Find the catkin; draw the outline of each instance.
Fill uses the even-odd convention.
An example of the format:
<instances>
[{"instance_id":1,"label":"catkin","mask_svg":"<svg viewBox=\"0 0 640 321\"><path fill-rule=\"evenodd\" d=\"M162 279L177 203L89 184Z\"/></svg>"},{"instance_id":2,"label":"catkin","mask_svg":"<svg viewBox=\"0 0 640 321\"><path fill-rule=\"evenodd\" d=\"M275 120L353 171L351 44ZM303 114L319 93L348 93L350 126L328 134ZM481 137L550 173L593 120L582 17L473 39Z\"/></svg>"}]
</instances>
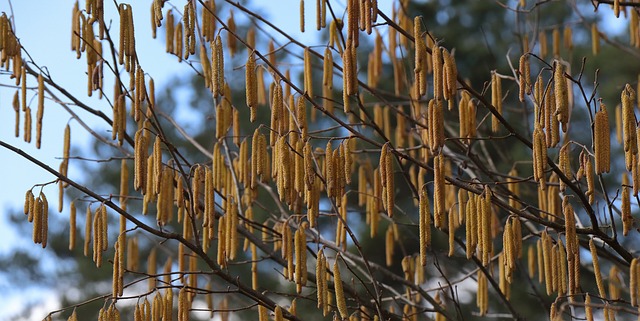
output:
<instances>
[{"instance_id":1,"label":"catkin","mask_svg":"<svg viewBox=\"0 0 640 321\"><path fill-rule=\"evenodd\" d=\"M75 201L70 202L69 223L69 251L74 250L76 242L76 210Z\"/></svg>"},{"instance_id":2,"label":"catkin","mask_svg":"<svg viewBox=\"0 0 640 321\"><path fill-rule=\"evenodd\" d=\"M304 69L303 73L304 79L304 91L308 96L312 98L314 97L313 88L313 73L311 61L311 51L309 47L306 47L304 51Z\"/></svg>"},{"instance_id":3,"label":"catkin","mask_svg":"<svg viewBox=\"0 0 640 321\"><path fill-rule=\"evenodd\" d=\"M438 100L442 99L444 82L443 77L444 67L442 59L442 48L436 45L431 48L432 50L431 57L432 63L433 85L434 100Z\"/></svg>"},{"instance_id":4,"label":"catkin","mask_svg":"<svg viewBox=\"0 0 640 321\"><path fill-rule=\"evenodd\" d=\"M434 169L434 226L439 229L445 228L446 211L445 198L445 171L444 173L445 165L444 154L440 154L435 157L433 165Z\"/></svg>"},{"instance_id":5,"label":"catkin","mask_svg":"<svg viewBox=\"0 0 640 321\"><path fill-rule=\"evenodd\" d=\"M455 59L447 50L443 48L442 52L443 56L444 69L443 70L443 95L444 99L449 101L449 110L451 110L453 105L452 101L455 99L457 90L456 83L457 85L457 68L456 64Z\"/></svg>"},{"instance_id":6,"label":"catkin","mask_svg":"<svg viewBox=\"0 0 640 321\"><path fill-rule=\"evenodd\" d=\"M394 176L392 158L392 153L390 150L390 146L389 141L382 146L380 157L380 162L379 166L380 172L381 184L384 190L383 201L389 217L393 217L394 203Z\"/></svg>"},{"instance_id":7,"label":"catkin","mask_svg":"<svg viewBox=\"0 0 640 321\"><path fill-rule=\"evenodd\" d=\"M594 270L594 275L596 279L596 282L600 297L605 298L606 298L606 293L604 289L604 286L601 273L600 268L597 251L593 238L589 238L589 248L591 253L593 266Z\"/></svg>"},{"instance_id":8,"label":"catkin","mask_svg":"<svg viewBox=\"0 0 640 321\"><path fill-rule=\"evenodd\" d=\"M385 251L386 265L388 266L392 266L393 262L394 248L394 234L392 226L390 225L387 229L386 233L385 234Z\"/></svg>"},{"instance_id":9,"label":"catkin","mask_svg":"<svg viewBox=\"0 0 640 321\"><path fill-rule=\"evenodd\" d=\"M307 266L306 265L306 236L305 231L307 227L308 223L304 222L300 226L300 227L295 233L295 241L294 243L296 260L295 273L295 279L297 292L299 293L302 291L302 287L306 285Z\"/></svg>"},{"instance_id":10,"label":"catkin","mask_svg":"<svg viewBox=\"0 0 640 321\"><path fill-rule=\"evenodd\" d=\"M342 319L348 318L348 312L346 304L346 301L343 288L342 280L339 268L338 262L340 258L340 254L339 253L334 262L333 268L334 278L334 288L336 299L336 304L338 308L339 313Z\"/></svg>"},{"instance_id":11,"label":"catkin","mask_svg":"<svg viewBox=\"0 0 640 321\"><path fill-rule=\"evenodd\" d=\"M623 235L626 237L633 226L633 218L631 215L630 188L630 184L628 176L626 173L623 173L622 180L622 188L621 207L620 209L622 218L623 228Z\"/></svg>"},{"instance_id":12,"label":"catkin","mask_svg":"<svg viewBox=\"0 0 640 321\"><path fill-rule=\"evenodd\" d=\"M636 140L636 121L633 107L633 103L636 98L636 93L629 84L626 84L624 89L621 94L622 107L623 133L624 146L626 166L627 170L631 170L632 168L631 155L637 155L638 148Z\"/></svg>"},{"instance_id":13,"label":"catkin","mask_svg":"<svg viewBox=\"0 0 640 321\"><path fill-rule=\"evenodd\" d=\"M546 184L545 171L547 155L547 147L545 143L544 133L542 131L540 124L536 124L534 131L533 138L533 172L534 178L540 185L540 190L545 190Z\"/></svg>"},{"instance_id":14,"label":"catkin","mask_svg":"<svg viewBox=\"0 0 640 321\"><path fill-rule=\"evenodd\" d=\"M333 114L334 103L333 102L333 57L331 49L327 47L324 52L323 67L323 106L329 114ZM317 0L320 1L325 1L323 0Z\"/></svg>"},{"instance_id":15,"label":"catkin","mask_svg":"<svg viewBox=\"0 0 640 321\"><path fill-rule=\"evenodd\" d=\"M608 173L610 170L610 133L609 120L606 105L600 102L600 110L595 114L594 127L594 143L595 165L595 170L596 174ZM627 146L626 140L628 137L628 129L625 133L625 146ZM635 125L633 130L635 134Z\"/></svg>"},{"instance_id":16,"label":"catkin","mask_svg":"<svg viewBox=\"0 0 640 321\"><path fill-rule=\"evenodd\" d=\"M488 283L486 275L480 270L478 270L477 279L477 287L478 285L477 291L476 304L479 309L479 315L484 316L488 311Z\"/></svg>"},{"instance_id":17,"label":"catkin","mask_svg":"<svg viewBox=\"0 0 640 321\"><path fill-rule=\"evenodd\" d=\"M573 176L570 165L570 161L569 157L570 155L569 151L570 147L570 143L568 142L560 148L559 157L559 167L561 171L567 178L571 180ZM560 184L560 190L564 192L566 188L566 184L561 179Z\"/></svg>"},{"instance_id":18,"label":"catkin","mask_svg":"<svg viewBox=\"0 0 640 321\"><path fill-rule=\"evenodd\" d=\"M519 100L524 103L525 98L525 94L530 95L531 93L531 81L530 68L529 57L527 54L523 54L519 60L519 71L518 69L519 79L518 83L519 85Z\"/></svg>"},{"instance_id":19,"label":"catkin","mask_svg":"<svg viewBox=\"0 0 640 321\"><path fill-rule=\"evenodd\" d=\"M415 81L418 87L418 92L420 97L426 94L427 86L427 78L426 80L427 72L427 50L424 38L422 34L422 17L417 15L414 19L414 26L415 52L415 62L414 73Z\"/></svg>"},{"instance_id":20,"label":"catkin","mask_svg":"<svg viewBox=\"0 0 640 321\"><path fill-rule=\"evenodd\" d=\"M84 245L83 252L85 257L88 256L89 252L89 245L91 244L92 228L92 212L90 206L87 206L86 214L85 219L85 230Z\"/></svg>"},{"instance_id":21,"label":"catkin","mask_svg":"<svg viewBox=\"0 0 640 321\"><path fill-rule=\"evenodd\" d=\"M555 116L562 125L563 132L566 132L568 127L567 126L569 118L569 97L567 85L567 82L564 75L565 71L565 66L560 61L556 60L554 63L554 75L553 79L554 83L555 110Z\"/></svg>"},{"instance_id":22,"label":"catkin","mask_svg":"<svg viewBox=\"0 0 640 321\"><path fill-rule=\"evenodd\" d=\"M215 96L224 94L224 57L222 44L220 36L218 34L213 45L212 56L212 81L211 79L212 87L212 91Z\"/></svg>"},{"instance_id":23,"label":"catkin","mask_svg":"<svg viewBox=\"0 0 640 321\"><path fill-rule=\"evenodd\" d=\"M428 197L426 187L420 187L419 202L419 226L420 250L419 248L420 256L420 263L422 266L426 266L426 251L430 244L431 238L430 223L431 219L430 206Z\"/></svg>"},{"instance_id":24,"label":"catkin","mask_svg":"<svg viewBox=\"0 0 640 321\"><path fill-rule=\"evenodd\" d=\"M250 110L250 117L251 123L255 121L257 115L256 108L258 104L258 91L257 84L256 63L254 54L250 53L245 67L246 71L245 73L246 87L246 103Z\"/></svg>"},{"instance_id":25,"label":"catkin","mask_svg":"<svg viewBox=\"0 0 640 321\"><path fill-rule=\"evenodd\" d=\"M638 282L638 277L640 277L640 268L638 258L634 258L630 264L629 279L630 298L630 302L632 306L638 306L638 297L639 293Z\"/></svg>"},{"instance_id":26,"label":"catkin","mask_svg":"<svg viewBox=\"0 0 640 321\"><path fill-rule=\"evenodd\" d=\"M317 254L316 264L316 268L317 300L317 308L324 309L326 302L324 301L326 288L326 283L324 283L325 279L326 271L326 258L324 257L324 253L323 249L320 249Z\"/></svg>"},{"instance_id":27,"label":"catkin","mask_svg":"<svg viewBox=\"0 0 640 321\"><path fill-rule=\"evenodd\" d=\"M36 148L41 148L42 124L44 109L44 79L41 73L38 76L38 91L37 95L38 99L38 103L36 117Z\"/></svg>"},{"instance_id":28,"label":"catkin","mask_svg":"<svg viewBox=\"0 0 640 321\"><path fill-rule=\"evenodd\" d=\"M498 76L497 72L493 71L491 75L491 103L496 110L498 114L502 115L502 81L500 76ZM492 132L497 133L500 127L500 123L498 119L495 115L492 115Z\"/></svg>"},{"instance_id":29,"label":"catkin","mask_svg":"<svg viewBox=\"0 0 640 321\"><path fill-rule=\"evenodd\" d=\"M600 37L596 22L591 25L591 33L592 49L592 53L594 56L598 54L600 50Z\"/></svg>"}]
</instances>

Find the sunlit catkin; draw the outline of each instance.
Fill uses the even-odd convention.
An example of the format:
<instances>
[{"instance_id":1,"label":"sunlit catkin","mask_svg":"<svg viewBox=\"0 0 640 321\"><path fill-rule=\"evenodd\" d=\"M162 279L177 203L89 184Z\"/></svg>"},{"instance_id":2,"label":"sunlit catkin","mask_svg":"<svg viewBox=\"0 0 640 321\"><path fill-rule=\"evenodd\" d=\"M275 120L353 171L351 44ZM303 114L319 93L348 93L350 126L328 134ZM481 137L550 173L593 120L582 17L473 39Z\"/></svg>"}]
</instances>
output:
<instances>
[{"instance_id":1,"label":"sunlit catkin","mask_svg":"<svg viewBox=\"0 0 640 321\"><path fill-rule=\"evenodd\" d=\"M334 278L334 288L336 299L336 303L340 316L344 319L348 318L348 312L346 304L346 301L343 288L342 280L338 262L341 258L340 254L338 254L334 262L333 268Z\"/></svg>"},{"instance_id":2,"label":"sunlit catkin","mask_svg":"<svg viewBox=\"0 0 640 321\"><path fill-rule=\"evenodd\" d=\"M445 100L449 101L449 110L451 110L453 105L452 101L455 99L457 90L457 68L454 56L447 51L444 47L442 51L444 67L443 72L443 96Z\"/></svg>"},{"instance_id":3,"label":"sunlit catkin","mask_svg":"<svg viewBox=\"0 0 640 321\"><path fill-rule=\"evenodd\" d=\"M610 128L608 115L606 105L600 102L600 110L595 114L594 127L594 143L595 165L595 174L609 173L610 169ZM627 137L625 132L625 147ZM635 125L633 131L635 134Z\"/></svg>"},{"instance_id":4,"label":"sunlit catkin","mask_svg":"<svg viewBox=\"0 0 640 321\"><path fill-rule=\"evenodd\" d=\"M491 103L496 110L498 114L502 114L502 82L501 78L495 70L491 74ZM497 133L500 127L500 123L497 117L493 114L491 123L492 125L492 132Z\"/></svg>"},{"instance_id":5,"label":"sunlit catkin","mask_svg":"<svg viewBox=\"0 0 640 321\"><path fill-rule=\"evenodd\" d=\"M38 76L38 94L37 92L38 103L36 117L36 148L40 149L41 145L42 129L42 124L44 109L44 79L41 73Z\"/></svg>"},{"instance_id":6,"label":"sunlit catkin","mask_svg":"<svg viewBox=\"0 0 640 321\"><path fill-rule=\"evenodd\" d=\"M632 87L627 83L621 94L622 109L624 152L625 150L625 161L627 170L632 170L632 159L631 155L637 155L638 148L636 138L636 120L633 107L633 102L635 102L636 94ZM609 135L607 131L607 138Z\"/></svg>"},{"instance_id":7,"label":"sunlit catkin","mask_svg":"<svg viewBox=\"0 0 640 321\"><path fill-rule=\"evenodd\" d=\"M534 180L540 184L540 188L544 191L546 184L545 170L547 161L547 149L544 134L540 125L538 123L535 127L533 135L533 172Z\"/></svg>"},{"instance_id":8,"label":"sunlit catkin","mask_svg":"<svg viewBox=\"0 0 640 321\"><path fill-rule=\"evenodd\" d=\"M255 58L253 53L250 53L245 67L246 93L246 103L250 110L250 118L251 122L255 121L257 113L256 110L258 103L257 75L256 72L256 63Z\"/></svg>"},{"instance_id":9,"label":"sunlit catkin","mask_svg":"<svg viewBox=\"0 0 640 321\"><path fill-rule=\"evenodd\" d=\"M594 272L594 276L596 280L596 284L599 292L600 297L606 298L606 293L605 291L601 273L600 268L596 245L595 244L592 237L589 240L589 247L591 254Z\"/></svg>"},{"instance_id":10,"label":"sunlit catkin","mask_svg":"<svg viewBox=\"0 0 640 321\"><path fill-rule=\"evenodd\" d=\"M214 95L223 95L224 89L224 59L223 48L221 38L218 34L213 45L212 56L211 63L212 61L212 91Z\"/></svg>"},{"instance_id":11,"label":"sunlit catkin","mask_svg":"<svg viewBox=\"0 0 640 321\"><path fill-rule=\"evenodd\" d=\"M622 190L621 205L620 209L622 218L623 228L623 233L626 237L633 226L633 218L631 215L630 189L630 184L629 179L627 173L622 173Z\"/></svg>"},{"instance_id":12,"label":"sunlit catkin","mask_svg":"<svg viewBox=\"0 0 640 321\"><path fill-rule=\"evenodd\" d=\"M562 124L562 128L563 132L566 132L569 118L569 97L568 93L567 82L564 75L565 73L565 68L564 64L557 60L554 63L554 75L553 79L554 83L555 110L555 116L558 121Z\"/></svg>"}]
</instances>

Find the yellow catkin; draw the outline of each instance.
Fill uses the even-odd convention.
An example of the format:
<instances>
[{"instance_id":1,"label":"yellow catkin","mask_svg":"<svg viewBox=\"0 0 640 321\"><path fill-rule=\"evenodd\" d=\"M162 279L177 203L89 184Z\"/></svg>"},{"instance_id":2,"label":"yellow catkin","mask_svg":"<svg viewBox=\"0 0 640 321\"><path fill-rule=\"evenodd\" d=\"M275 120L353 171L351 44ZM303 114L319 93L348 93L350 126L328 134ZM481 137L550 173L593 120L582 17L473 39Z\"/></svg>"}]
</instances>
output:
<instances>
[{"instance_id":1,"label":"yellow catkin","mask_svg":"<svg viewBox=\"0 0 640 321\"><path fill-rule=\"evenodd\" d=\"M638 282L638 277L640 277L640 270L639 262L638 258L634 258L630 264L629 277L630 300L631 306L638 306L638 297L639 293Z\"/></svg>"},{"instance_id":2,"label":"yellow catkin","mask_svg":"<svg viewBox=\"0 0 640 321\"><path fill-rule=\"evenodd\" d=\"M212 56L212 81L211 79L212 87L212 91L214 95L224 95L224 59L223 48L221 38L218 34L215 40L213 45Z\"/></svg>"},{"instance_id":3,"label":"yellow catkin","mask_svg":"<svg viewBox=\"0 0 640 321\"><path fill-rule=\"evenodd\" d=\"M533 168L534 178L540 185L541 190L544 190L546 186L546 180L544 171L546 167L547 149L546 145L544 141L544 134L540 125L539 124L534 128L533 141Z\"/></svg>"},{"instance_id":4,"label":"yellow catkin","mask_svg":"<svg viewBox=\"0 0 640 321\"><path fill-rule=\"evenodd\" d=\"M284 320L283 315L282 308L278 305L277 304L274 310L274 321L282 321Z\"/></svg>"},{"instance_id":5,"label":"yellow catkin","mask_svg":"<svg viewBox=\"0 0 640 321\"><path fill-rule=\"evenodd\" d=\"M38 76L38 91L37 95L38 99L38 103L36 117L36 148L41 148L42 124L44 109L44 79L41 73Z\"/></svg>"},{"instance_id":6,"label":"yellow catkin","mask_svg":"<svg viewBox=\"0 0 640 321\"><path fill-rule=\"evenodd\" d=\"M431 219L430 206L428 197L426 187L422 186L424 187L420 187L419 202L419 226L420 250L419 248L420 256L420 263L422 266L426 266L426 249L430 246L431 238L431 230L430 223Z\"/></svg>"},{"instance_id":7,"label":"yellow catkin","mask_svg":"<svg viewBox=\"0 0 640 321\"><path fill-rule=\"evenodd\" d=\"M302 292L302 287L306 285L307 274L306 257L306 236L305 231L308 225L308 222L303 222L298 229L295 234L295 241L294 243L296 260L295 273L296 288L298 293Z\"/></svg>"},{"instance_id":8,"label":"yellow catkin","mask_svg":"<svg viewBox=\"0 0 640 321\"><path fill-rule=\"evenodd\" d=\"M636 98L636 93L629 84L626 84L624 89L621 94L622 109L624 152L625 150L625 161L627 170L631 170L632 166L632 159L631 155L637 155L638 148L636 140L636 121L633 107L633 103Z\"/></svg>"},{"instance_id":9,"label":"yellow catkin","mask_svg":"<svg viewBox=\"0 0 640 321\"><path fill-rule=\"evenodd\" d=\"M444 67L442 59L442 48L436 45L432 47L432 55L431 53L433 80L433 87L434 99L439 100L442 98L443 92L444 81L443 77Z\"/></svg>"},{"instance_id":10,"label":"yellow catkin","mask_svg":"<svg viewBox=\"0 0 640 321\"><path fill-rule=\"evenodd\" d=\"M619 275L621 271L617 268L618 267L614 265L610 268L609 273L608 287L609 293L609 299L614 300L619 300L620 298L621 287L622 283ZM632 291L634 290L629 289Z\"/></svg>"},{"instance_id":11,"label":"yellow catkin","mask_svg":"<svg viewBox=\"0 0 640 321\"><path fill-rule=\"evenodd\" d=\"M596 279L596 282L600 297L606 298L606 294L605 290L600 269L596 245L591 237L589 240L589 248L591 253L593 266L594 270L594 275Z\"/></svg>"},{"instance_id":12,"label":"yellow catkin","mask_svg":"<svg viewBox=\"0 0 640 321\"><path fill-rule=\"evenodd\" d=\"M584 305L585 307L585 319L588 321L592 321L594 320L592 308L591 298L589 294L587 293L585 297Z\"/></svg>"},{"instance_id":13,"label":"yellow catkin","mask_svg":"<svg viewBox=\"0 0 640 321\"><path fill-rule=\"evenodd\" d=\"M466 240L465 245L467 258L470 259L476 250L477 240L477 219L474 218L478 215L476 203L476 197L474 193L468 192L468 200L466 205L465 214L465 228Z\"/></svg>"},{"instance_id":14,"label":"yellow catkin","mask_svg":"<svg viewBox=\"0 0 640 321\"><path fill-rule=\"evenodd\" d=\"M326 303L324 300L325 296L326 286L323 282L325 280L326 270L326 258L324 257L324 253L323 249L320 249L317 254L316 265L316 277L317 291L316 289L317 295L317 308L323 309Z\"/></svg>"},{"instance_id":15,"label":"yellow catkin","mask_svg":"<svg viewBox=\"0 0 640 321\"><path fill-rule=\"evenodd\" d=\"M488 311L488 283L486 275L480 270L478 270L477 279L477 284L478 288L477 291L476 304L479 309L479 315L484 316Z\"/></svg>"},{"instance_id":16,"label":"yellow catkin","mask_svg":"<svg viewBox=\"0 0 640 321\"><path fill-rule=\"evenodd\" d=\"M558 166L563 174L570 180L573 178L573 174L571 170L570 163L570 143L568 142L560 148L559 157L559 162ZM560 181L560 190L565 192L566 185L564 181Z\"/></svg>"},{"instance_id":17,"label":"yellow catkin","mask_svg":"<svg viewBox=\"0 0 640 321\"><path fill-rule=\"evenodd\" d=\"M14 96L13 103L12 105L15 113L15 118L14 133L15 137L19 137L20 135L20 104L17 90Z\"/></svg>"},{"instance_id":18,"label":"yellow catkin","mask_svg":"<svg viewBox=\"0 0 640 321\"><path fill-rule=\"evenodd\" d=\"M334 262L333 268L334 278L334 288L336 299L336 304L338 308L339 313L342 319L348 318L348 312L343 287L341 275L339 268L338 262L340 259L339 253Z\"/></svg>"},{"instance_id":19,"label":"yellow catkin","mask_svg":"<svg viewBox=\"0 0 640 321\"><path fill-rule=\"evenodd\" d=\"M414 19L414 27L415 51L415 55L414 78L418 86L418 92L420 97L426 94L427 86L427 78L426 80L427 72L427 50L424 38L422 34L422 17L417 15Z\"/></svg>"},{"instance_id":20,"label":"yellow catkin","mask_svg":"<svg viewBox=\"0 0 640 321\"><path fill-rule=\"evenodd\" d=\"M87 206L86 214L85 219L85 230L84 245L83 252L85 257L88 256L89 252L89 245L91 244L92 228L92 212L90 206Z\"/></svg>"},{"instance_id":21,"label":"yellow catkin","mask_svg":"<svg viewBox=\"0 0 640 321\"><path fill-rule=\"evenodd\" d=\"M552 30L552 46L553 56L557 58L560 56L560 32L558 28L557 27Z\"/></svg>"},{"instance_id":22,"label":"yellow catkin","mask_svg":"<svg viewBox=\"0 0 640 321\"><path fill-rule=\"evenodd\" d=\"M491 75L491 103L496 110L498 114L502 114L502 81L500 76L498 76L497 72L493 71ZM492 131L495 133L499 131L500 126L500 122L496 116L492 116Z\"/></svg>"},{"instance_id":23,"label":"yellow catkin","mask_svg":"<svg viewBox=\"0 0 640 321\"><path fill-rule=\"evenodd\" d=\"M257 83L256 64L255 57L253 53L252 53L247 56L249 57L245 66L246 72L245 76L246 86L246 103L250 110L250 118L251 122L255 121L257 114L256 109L258 105L258 92Z\"/></svg>"},{"instance_id":24,"label":"yellow catkin","mask_svg":"<svg viewBox=\"0 0 640 321\"><path fill-rule=\"evenodd\" d=\"M633 226L633 218L631 215L630 189L630 184L628 176L626 173L623 173L622 180L622 186L621 209L620 207L621 212L623 227L623 233L626 237Z\"/></svg>"},{"instance_id":25,"label":"yellow catkin","mask_svg":"<svg viewBox=\"0 0 640 321\"><path fill-rule=\"evenodd\" d=\"M619 144L623 142L622 131L622 112L621 105L617 105L615 108L615 119L616 133L616 137L617 141Z\"/></svg>"},{"instance_id":26,"label":"yellow catkin","mask_svg":"<svg viewBox=\"0 0 640 321\"><path fill-rule=\"evenodd\" d=\"M491 259L491 254L493 250L492 242L491 227L491 222L493 215L491 205L492 192L488 185L485 185L484 193L483 198L481 201L481 224L479 224L480 229L481 233L478 234L482 236L482 261L485 266L489 264Z\"/></svg>"},{"instance_id":27,"label":"yellow catkin","mask_svg":"<svg viewBox=\"0 0 640 321\"><path fill-rule=\"evenodd\" d=\"M69 250L73 250L75 249L76 239L76 208L75 203L73 200L70 204L69 223Z\"/></svg>"},{"instance_id":28,"label":"yellow catkin","mask_svg":"<svg viewBox=\"0 0 640 321\"><path fill-rule=\"evenodd\" d=\"M394 234L392 226L389 226L385 234L385 251L386 265L388 266L392 266L393 262L394 246Z\"/></svg>"},{"instance_id":29,"label":"yellow catkin","mask_svg":"<svg viewBox=\"0 0 640 321\"><path fill-rule=\"evenodd\" d=\"M597 25L598 24L594 23L591 26L591 33L592 49L592 53L594 56L598 54L600 50L600 37Z\"/></svg>"},{"instance_id":30,"label":"yellow catkin","mask_svg":"<svg viewBox=\"0 0 640 321\"><path fill-rule=\"evenodd\" d=\"M540 31L538 35L539 49L539 54L541 59L545 59L548 53L548 45L546 33L545 31Z\"/></svg>"},{"instance_id":31,"label":"yellow catkin","mask_svg":"<svg viewBox=\"0 0 640 321\"><path fill-rule=\"evenodd\" d=\"M569 112L569 92L567 86L567 82L564 75L565 73L565 67L560 61L556 60L554 63L554 92L556 109L555 111L555 115L558 121L562 124L562 128L563 132L566 132L568 128Z\"/></svg>"},{"instance_id":32,"label":"yellow catkin","mask_svg":"<svg viewBox=\"0 0 640 321\"><path fill-rule=\"evenodd\" d=\"M451 110L453 105L453 101L456 96L457 88L457 68L454 56L447 51L447 50L443 48L443 61L444 65L443 76L444 77L443 82L443 93L444 99L449 101L449 110Z\"/></svg>"},{"instance_id":33,"label":"yellow catkin","mask_svg":"<svg viewBox=\"0 0 640 321\"><path fill-rule=\"evenodd\" d=\"M545 284L547 295L550 295L553 291L553 283L554 279L553 272L554 263L553 258L553 246L551 238L544 230L541 237L542 245L542 254L544 270L544 276Z\"/></svg>"},{"instance_id":34,"label":"yellow catkin","mask_svg":"<svg viewBox=\"0 0 640 321\"><path fill-rule=\"evenodd\" d=\"M527 54L523 54L520 58L519 63L519 68L518 72L519 76L519 100L524 103L525 98L525 94L530 95L531 93L531 82L530 67L529 58Z\"/></svg>"},{"instance_id":35,"label":"yellow catkin","mask_svg":"<svg viewBox=\"0 0 640 321\"><path fill-rule=\"evenodd\" d=\"M313 83L312 81L313 77L313 73L311 61L311 49L307 46L304 51L304 69L303 73L304 79L304 90L307 95L312 98L314 97L313 87Z\"/></svg>"},{"instance_id":36,"label":"yellow catkin","mask_svg":"<svg viewBox=\"0 0 640 321\"><path fill-rule=\"evenodd\" d=\"M606 105L601 103L600 106L600 110L595 114L594 127L594 143L595 165L595 170L596 174L606 173L610 171L610 134L609 120ZM635 125L633 130L635 134ZM624 138L627 139L626 133Z\"/></svg>"},{"instance_id":37,"label":"yellow catkin","mask_svg":"<svg viewBox=\"0 0 640 321\"><path fill-rule=\"evenodd\" d=\"M323 67L323 106L329 114L333 114L333 110L334 106L333 101L333 57L331 49L327 47L324 52ZM323 1L325 0L318 0Z\"/></svg>"}]
</instances>

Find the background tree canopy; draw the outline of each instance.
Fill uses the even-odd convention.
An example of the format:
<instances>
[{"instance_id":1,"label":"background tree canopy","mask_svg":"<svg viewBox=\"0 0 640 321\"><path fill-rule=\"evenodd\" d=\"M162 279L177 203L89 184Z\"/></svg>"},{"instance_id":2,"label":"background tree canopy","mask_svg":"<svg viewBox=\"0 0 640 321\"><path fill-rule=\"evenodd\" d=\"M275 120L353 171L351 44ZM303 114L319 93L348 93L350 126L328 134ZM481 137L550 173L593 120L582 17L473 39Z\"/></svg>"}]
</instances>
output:
<instances>
[{"instance_id":1,"label":"background tree canopy","mask_svg":"<svg viewBox=\"0 0 640 321\"><path fill-rule=\"evenodd\" d=\"M252 1L156 0L150 2L151 21L141 19L136 6L116 1L88 0L71 6L73 21L48 21L71 25L71 53L86 70L76 78L86 88L82 95L63 84L22 45L14 21L30 17L4 13L0 19L1 82L15 114L15 137L0 137L0 146L51 174L26 192L25 207L11 211L11 229L30 236L28 246L21 238L0 260L0 289L12 293L55 289L58 308L48 314L36 315L38 303L26 306L10 319L186 320L190 319L361 320L590 319L638 319L637 227L640 135L636 118L640 38L638 18L640 3L612 1L395 1L385 9L375 0L303 0L295 4L304 36L292 37L293 31L275 24ZM140 50L152 41L166 44L165 54L189 70L156 87L153 60ZM46 145L51 139L65 142L55 164L33 156L22 147ZM67 128L54 136L41 134L50 112L68 114ZM73 145L74 138L90 137L90 149ZM147 39L140 30L151 28L154 39Z\"/></svg>"}]
</instances>

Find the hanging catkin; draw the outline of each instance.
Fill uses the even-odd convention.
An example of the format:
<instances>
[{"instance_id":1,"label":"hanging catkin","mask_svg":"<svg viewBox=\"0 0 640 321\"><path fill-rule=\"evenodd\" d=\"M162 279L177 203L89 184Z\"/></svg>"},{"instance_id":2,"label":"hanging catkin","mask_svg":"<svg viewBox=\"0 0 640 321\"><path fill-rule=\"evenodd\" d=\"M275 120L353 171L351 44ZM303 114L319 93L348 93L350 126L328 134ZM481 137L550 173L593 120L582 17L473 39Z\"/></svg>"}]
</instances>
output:
<instances>
[{"instance_id":1,"label":"hanging catkin","mask_svg":"<svg viewBox=\"0 0 640 321\"><path fill-rule=\"evenodd\" d=\"M348 318L348 312L343 287L341 275L339 267L338 262L341 258L340 254L338 254L334 262L333 268L334 278L334 288L336 299L336 304L338 308L339 313L342 319Z\"/></svg>"}]
</instances>

